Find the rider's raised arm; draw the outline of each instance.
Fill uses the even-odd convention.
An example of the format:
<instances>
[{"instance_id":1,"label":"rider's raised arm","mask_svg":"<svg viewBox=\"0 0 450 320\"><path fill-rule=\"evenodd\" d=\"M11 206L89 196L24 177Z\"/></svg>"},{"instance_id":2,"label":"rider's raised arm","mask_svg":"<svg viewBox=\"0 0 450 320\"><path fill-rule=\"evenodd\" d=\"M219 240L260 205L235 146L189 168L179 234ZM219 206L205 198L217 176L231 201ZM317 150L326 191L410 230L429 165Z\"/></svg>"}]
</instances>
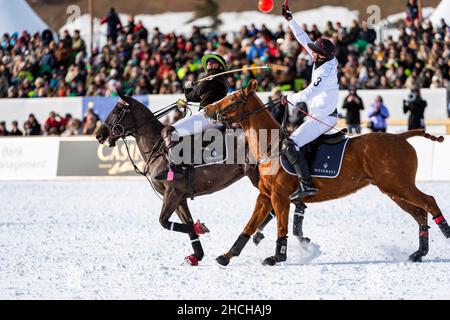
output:
<instances>
[{"instance_id":1,"label":"rider's raised arm","mask_svg":"<svg viewBox=\"0 0 450 320\"><path fill-rule=\"evenodd\" d=\"M312 50L309 48L307 44L313 42L305 31L299 26L297 22L296 23L293 19L288 22L289 26L298 42L305 48L308 53L312 56Z\"/></svg>"}]
</instances>

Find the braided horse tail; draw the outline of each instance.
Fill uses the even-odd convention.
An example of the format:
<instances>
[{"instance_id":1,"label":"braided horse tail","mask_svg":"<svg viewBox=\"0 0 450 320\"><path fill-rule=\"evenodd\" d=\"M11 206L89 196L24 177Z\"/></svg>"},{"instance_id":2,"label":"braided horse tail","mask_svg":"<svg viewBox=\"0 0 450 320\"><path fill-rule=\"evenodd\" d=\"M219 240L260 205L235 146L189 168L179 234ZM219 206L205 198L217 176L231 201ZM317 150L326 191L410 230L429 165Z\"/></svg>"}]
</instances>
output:
<instances>
[{"instance_id":1,"label":"braided horse tail","mask_svg":"<svg viewBox=\"0 0 450 320\"><path fill-rule=\"evenodd\" d=\"M442 136L437 137L428 133L426 133L426 131L422 129L417 129L419 130L410 130L406 132L400 134L403 138L408 139L412 137L419 136L421 136L430 140L442 143L444 141L444 137Z\"/></svg>"}]
</instances>

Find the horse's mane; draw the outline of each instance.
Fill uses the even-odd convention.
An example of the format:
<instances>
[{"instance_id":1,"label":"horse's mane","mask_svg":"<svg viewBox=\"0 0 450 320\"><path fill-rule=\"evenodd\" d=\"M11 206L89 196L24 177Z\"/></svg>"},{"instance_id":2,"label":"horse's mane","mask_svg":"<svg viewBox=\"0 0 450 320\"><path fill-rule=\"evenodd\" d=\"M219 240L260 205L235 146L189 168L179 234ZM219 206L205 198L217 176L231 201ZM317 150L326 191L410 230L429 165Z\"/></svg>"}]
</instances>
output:
<instances>
[{"instance_id":1,"label":"horse's mane","mask_svg":"<svg viewBox=\"0 0 450 320\"><path fill-rule=\"evenodd\" d=\"M132 108L134 107L143 113L144 118L148 118L150 120L148 121L153 121L159 125L159 126L164 127L164 125L158 120L150 109L141 102L139 100L135 99L132 97L127 96L126 98L125 96L125 102L129 103Z\"/></svg>"},{"instance_id":2,"label":"horse's mane","mask_svg":"<svg viewBox=\"0 0 450 320\"><path fill-rule=\"evenodd\" d=\"M280 128L281 125L277 122L268 108L264 108L266 109L260 112L265 113L272 119L274 127L276 128ZM252 95L256 99L258 107L259 106L263 106L264 104L255 91ZM290 112L287 110L285 110L285 112Z\"/></svg>"}]
</instances>

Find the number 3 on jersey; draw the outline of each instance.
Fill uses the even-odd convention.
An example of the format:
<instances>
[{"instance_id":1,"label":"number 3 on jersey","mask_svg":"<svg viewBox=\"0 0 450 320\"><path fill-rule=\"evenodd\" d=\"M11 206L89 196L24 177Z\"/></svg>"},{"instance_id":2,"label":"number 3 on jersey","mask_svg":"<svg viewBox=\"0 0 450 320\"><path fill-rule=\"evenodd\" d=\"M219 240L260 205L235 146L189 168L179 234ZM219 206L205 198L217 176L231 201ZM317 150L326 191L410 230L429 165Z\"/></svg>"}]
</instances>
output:
<instances>
[{"instance_id":1,"label":"number 3 on jersey","mask_svg":"<svg viewBox=\"0 0 450 320\"><path fill-rule=\"evenodd\" d=\"M313 85L316 87L319 85L322 80L322 78L320 77L318 77L317 80Z\"/></svg>"}]
</instances>

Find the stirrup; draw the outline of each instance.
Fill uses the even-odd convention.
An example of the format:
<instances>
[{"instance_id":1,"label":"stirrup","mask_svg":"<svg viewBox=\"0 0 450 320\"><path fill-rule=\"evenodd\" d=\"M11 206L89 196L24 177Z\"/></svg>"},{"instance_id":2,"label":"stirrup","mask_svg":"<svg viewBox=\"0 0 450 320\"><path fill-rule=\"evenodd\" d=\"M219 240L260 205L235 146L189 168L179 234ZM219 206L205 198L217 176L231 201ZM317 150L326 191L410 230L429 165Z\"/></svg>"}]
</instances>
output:
<instances>
[{"instance_id":1,"label":"stirrup","mask_svg":"<svg viewBox=\"0 0 450 320\"><path fill-rule=\"evenodd\" d=\"M313 185L308 186L308 185L305 186L301 181L299 184L299 188L293 193L289 196L290 201L293 201L300 200L308 196L312 196L316 194L318 191L318 189Z\"/></svg>"}]
</instances>

